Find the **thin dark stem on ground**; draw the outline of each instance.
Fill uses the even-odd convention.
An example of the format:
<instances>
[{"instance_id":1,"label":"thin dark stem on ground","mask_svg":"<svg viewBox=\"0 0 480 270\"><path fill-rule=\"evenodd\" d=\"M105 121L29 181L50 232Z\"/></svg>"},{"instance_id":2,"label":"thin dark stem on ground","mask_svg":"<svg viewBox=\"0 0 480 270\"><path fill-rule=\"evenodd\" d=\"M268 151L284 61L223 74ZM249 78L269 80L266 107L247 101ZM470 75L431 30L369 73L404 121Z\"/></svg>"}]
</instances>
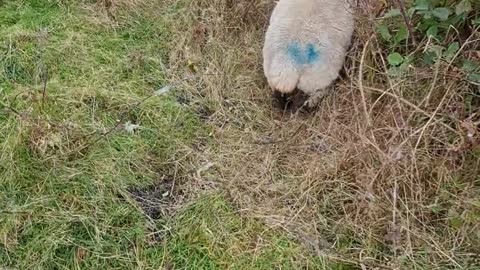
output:
<instances>
[{"instance_id":1,"label":"thin dark stem on ground","mask_svg":"<svg viewBox=\"0 0 480 270\"><path fill-rule=\"evenodd\" d=\"M394 0L394 1L398 7L404 20L406 25L413 44L415 47L417 44L414 34L414 30L410 20L408 16L407 15L404 0Z\"/></svg>"},{"instance_id":2,"label":"thin dark stem on ground","mask_svg":"<svg viewBox=\"0 0 480 270\"><path fill-rule=\"evenodd\" d=\"M4 102L0 102L0 106L2 106L7 109L9 110L18 116L22 116L22 114L18 111L12 107L3 103Z\"/></svg>"},{"instance_id":3,"label":"thin dark stem on ground","mask_svg":"<svg viewBox=\"0 0 480 270\"><path fill-rule=\"evenodd\" d=\"M290 137L287 138L282 140L274 140L266 142L257 141L253 142L258 145L267 145L274 144L285 143L290 141L294 139L294 137L298 135L303 127L305 127L305 124L300 124L299 126Z\"/></svg>"},{"instance_id":4,"label":"thin dark stem on ground","mask_svg":"<svg viewBox=\"0 0 480 270\"><path fill-rule=\"evenodd\" d=\"M47 41L48 30L44 29L40 29L38 33L37 40L39 50L38 51L38 65L40 74L39 75L42 85L42 89L41 108L43 109L47 96L47 84L49 79L48 68L44 61L45 45L46 39Z\"/></svg>"},{"instance_id":5,"label":"thin dark stem on ground","mask_svg":"<svg viewBox=\"0 0 480 270\"><path fill-rule=\"evenodd\" d=\"M43 107L44 101L45 103L47 88L48 76L48 68L44 66L44 69L42 73L42 105Z\"/></svg>"}]
</instances>

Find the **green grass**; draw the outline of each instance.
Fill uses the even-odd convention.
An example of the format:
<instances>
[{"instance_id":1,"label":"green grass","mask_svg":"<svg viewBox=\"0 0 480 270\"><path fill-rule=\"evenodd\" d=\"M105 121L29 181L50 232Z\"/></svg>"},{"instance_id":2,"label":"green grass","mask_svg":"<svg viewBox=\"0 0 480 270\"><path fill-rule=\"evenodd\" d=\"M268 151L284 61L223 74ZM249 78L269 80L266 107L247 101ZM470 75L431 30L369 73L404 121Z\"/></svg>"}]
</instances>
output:
<instances>
[{"instance_id":1,"label":"green grass","mask_svg":"<svg viewBox=\"0 0 480 270\"><path fill-rule=\"evenodd\" d=\"M297 269L310 265L322 265L310 257L304 250L285 236L275 231L268 230L259 223L252 220L242 220L230 205L220 196L214 195L200 200L180 214L173 225L177 233L170 239L171 243L165 248L173 261L169 262L177 268L188 269Z\"/></svg>"},{"instance_id":2,"label":"green grass","mask_svg":"<svg viewBox=\"0 0 480 270\"><path fill-rule=\"evenodd\" d=\"M166 71L162 68L167 60L171 43L168 24L158 13L140 12L123 12L116 26L98 22L106 17L90 3L41 0L0 1L0 267L20 269L163 269L227 269L280 269L319 268L325 263L313 258L295 242L278 231L269 230L255 219L241 217L222 195L201 195L172 218L162 218L152 223L129 195L128 187L154 184L164 176L174 174L173 162L188 154L188 149L196 143L208 140L208 127L189 109L177 103L173 95L152 98L135 108L138 102L166 83ZM125 119L143 127L132 134L120 129L102 135L114 126L122 114L127 114ZM161 240L152 240L153 230L160 230ZM45 99L43 95L43 82L48 74ZM166 18L174 8L163 11Z\"/></svg>"}]
</instances>

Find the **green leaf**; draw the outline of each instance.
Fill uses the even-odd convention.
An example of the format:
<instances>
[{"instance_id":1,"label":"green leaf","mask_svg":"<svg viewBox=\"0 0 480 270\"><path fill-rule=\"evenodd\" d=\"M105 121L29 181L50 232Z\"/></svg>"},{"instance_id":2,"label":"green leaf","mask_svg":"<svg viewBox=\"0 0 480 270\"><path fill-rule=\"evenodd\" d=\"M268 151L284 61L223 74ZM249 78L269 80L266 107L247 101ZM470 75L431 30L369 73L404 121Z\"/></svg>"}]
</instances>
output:
<instances>
[{"instance_id":1,"label":"green leaf","mask_svg":"<svg viewBox=\"0 0 480 270\"><path fill-rule=\"evenodd\" d=\"M468 80L478 83L480 83L480 73L471 73L473 74L469 74L467 77Z\"/></svg>"},{"instance_id":2,"label":"green leaf","mask_svg":"<svg viewBox=\"0 0 480 270\"><path fill-rule=\"evenodd\" d=\"M442 210L442 207L435 205L433 206L431 206L430 210L431 208L431 210L434 214L438 214L442 212L443 208Z\"/></svg>"},{"instance_id":3,"label":"green leaf","mask_svg":"<svg viewBox=\"0 0 480 270\"><path fill-rule=\"evenodd\" d=\"M384 39L385 41L389 41L391 38L392 37L387 26L383 24L379 24L378 26L377 24L377 33L379 33L383 40Z\"/></svg>"},{"instance_id":4,"label":"green leaf","mask_svg":"<svg viewBox=\"0 0 480 270\"><path fill-rule=\"evenodd\" d=\"M408 17L412 17L415 13L416 12L416 8L414 7L412 7L408 9L407 12Z\"/></svg>"},{"instance_id":5,"label":"green leaf","mask_svg":"<svg viewBox=\"0 0 480 270\"><path fill-rule=\"evenodd\" d=\"M433 38L437 37L438 33L438 26L436 25L432 25L434 26L429 27L426 33L427 35L427 37L433 37Z\"/></svg>"},{"instance_id":6,"label":"green leaf","mask_svg":"<svg viewBox=\"0 0 480 270\"><path fill-rule=\"evenodd\" d=\"M421 32L425 32L427 31L429 27L433 26L437 26L438 28L439 22L435 19L424 19L416 25L416 30L420 31Z\"/></svg>"},{"instance_id":7,"label":"green leaf","mask_svg":"<svg viewBox=\"0 0 480 270\"><path fill-rule=\"evenodd\" d=\"M439 45L431 45L429 49L428 50L433 52L436 53L439 58L441 57L443 52L446 49L443 46Z\"/></svg>"},{"instance_id":8,"label":"green leaf","mask_svg":"<svg viewBox=\"0 0 480 270\"><path fill-rule=\"evenodd\" d=\"M405 74L405 70L401 68L396 66L392 66L387 70L387 74L391 77L401 77Z\"/></svg>"},{"instance_id":9,"label":"green leaf","mask_svg":"<svg viewBox=\"0 0 480 270\"><path fill-rule=\"evenodd\" d=\"M405 58L402 64L399 66L400 70L405 71L407 71L410 65L410 63L408 59L406 58Z\"/></svg>"},{"instance_id":10,"label":"green leaf","mask_svg":"<svg viewBox=\"0 0 480 270\"><path fill-rule=\"evenodd\" d=\"M389 18L399 16L401 15L401 13L399 9L393 9L389 10L386 14L385 12L384 18Z\"/></svg>"},{"instance_id":11,"label":"green leaf","mask_svg":"<svg viewBox=\"0 0 480 270\"><path fill-rule=\"evenodd\" d=\"M418 13L423 15L424 19L426 19L427 20L432 18L432 12L430 11L419 11Z\"/></svg>"},{"instance_id":12,"label":"green leaf","mask_svg":"<svg viewBox=\"0 0 480 270\"><path fill-rule=\"evenodd\" d=\"M451 60L456 54L460 47L458 42L452 42L448 47L446 52L445 57L447 60Z\"/></svg>"},{"instance_id":13,"label":"green leaf","mask_svg":"<svg viewBox=\"0 0 480 270\"><path fill-rule=\"evenodd\" d=\"M439 45L431 45L426 51L423 56L423 61L426 65L430 65L438 61L442 58L443 52L445 49L445 48Z\"/></svg>"},{"instance_id":14,"label":"green leaf","mask_svg":"<svg viewBox=\"0 0 480 270\"><path fill-rule=\"evenodd\" d=\"M398 53L397 54L396 52L389 55L388 55L387 59L390 65L395 66L397 66L403 63L404 59L404 57Z\"/></svg>"},{"instance_id":15,"label":"green leaf","mask_svg":"<svg viewBox=\"0 0 480 270\"><path fill-rule=\"evenodd\" d=\"M471 60L465 60L463 64L462 69L467 72L473 72L479 68L480 68L480 63L477 63Z\"/></svg>"},{"instance_id":16,"label":"green leaf","mask_svg":"<svg viewBox=\"0 0 480 270\"><path fill-rule=\"evenodd\" d=\"M432 65L436 62L437 58L438 58L436 53L431 51L426 51L423 55L423 63L428 66Z\"/></svg>"},{"instance_id":17,"label":"green leaf","mask_svg":"<svg viewBox=\"0 0 480 270\"><path fill-rule=\"evenodd\" d=\"M398 31L396 34L394 39L396 44L398 44L403 41L407 39L408 35L408 30L406 26L402 26Z\"/></svg>"},{"instance_id":18,"label":"green leaf","mask_svg":"<svg viewBox=\"0 0 480 270\"><path fill-rule=\"evenodd\" d=\"M456 26L460 24L465 21L465 14L460 14L462 15L456 15L450 16L447 20L440 24L445 28L447 28L453 25L454 26Z\"/></svg>"},{"instance_id":19,"label":"green leaf","mask_svg":"<svg viewBox=\"0 0 480 270\"><path fill-rule=\"evenodd\" d=\"M426 0L417 0L416 2L415 0L414 8L417 10L423 10L421 11L429 10L430 5L430 1Z\"/></svg>"},{"instance_id":20,"label":"green leaf","mask_svg":"<svg viewBox=\"0 0 480 270\"><path fill-rule=\"evenodd\" d=\"M470 13L468 12L472 11L472 5L470 1L471 0L462 0L461 2L456 5L455 10L456 15L460 15L466 13Z\"/></svg>"},{"instance_id":21,"label":"green leaf","mask_svg":"<svg viewBox=\"0 0 480 270\"><path fill-rule=\"evenodd\" d=\"M440 7L438 8L433 9L432 14L432 15L436 17L442 21L443 21L447 20L450 14L450 10L447 8Z\"/></svg>"},{"instance_id":22,"label":"green leaf","mask_svg":"<svg viewBox=\"0 0 480 270\"><path fill-rule=\"evenodd\" d=\"M476 25L480 25L480 17L475 19L472 21L472 24Z\"/></svg>"}]
</instances>

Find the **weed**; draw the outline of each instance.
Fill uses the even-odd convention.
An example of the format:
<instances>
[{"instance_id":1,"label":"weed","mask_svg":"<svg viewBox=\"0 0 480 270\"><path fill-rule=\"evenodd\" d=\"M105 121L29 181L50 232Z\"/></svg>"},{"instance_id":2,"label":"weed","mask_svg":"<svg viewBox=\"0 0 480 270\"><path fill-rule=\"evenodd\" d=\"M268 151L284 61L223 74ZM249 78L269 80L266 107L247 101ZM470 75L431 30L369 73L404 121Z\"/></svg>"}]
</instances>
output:
<instances>
[{"instance_id":1,"label":"weed","mask_svg":"<svg viewBox=\"0 0 480 270\"><path fill-rule=\"evenodd\" d=\"M463 50L474 50L475 42L475 35L480 25L478 19L480 7L477 1L464 0L460 1L451 1L447 3L441 1L419 0L413 3L408 9L406 13L410 21L406 22L397 19L402 14L398 8L390 9L376 25L377 32L389 48L390 53L387 58L390 67L390 71L394 74L400 74L408 70L409 66L421 63L425 65L432 65L439 61L445 61L455 65L466 73L466 77L473 82L477 82L474 78L479 77L477 68L465 69L465 65L469 65L471 61L468 57L468 53L465 54L466 57L459 57L460 44L458 40L466 40L463 46ZM415 40L419 38L423 50L414 47L410 49L408 40ZM409 36L408 25L411 22L414 26L413 36Z\"/></svg>"}]
</instances>

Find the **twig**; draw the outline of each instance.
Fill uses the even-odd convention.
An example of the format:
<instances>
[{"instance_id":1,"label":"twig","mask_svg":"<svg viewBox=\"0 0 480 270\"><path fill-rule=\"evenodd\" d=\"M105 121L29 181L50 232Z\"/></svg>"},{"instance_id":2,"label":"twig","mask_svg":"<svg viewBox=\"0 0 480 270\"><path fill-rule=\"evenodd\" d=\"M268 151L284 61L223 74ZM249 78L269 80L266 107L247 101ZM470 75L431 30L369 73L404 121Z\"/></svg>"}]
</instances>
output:
<instances>
[{"instance_id":1,"label":"twig","mask_svg":"<svg viewBox=\"0 0 480 270\"><path fill-rule=\"evenodd\" d=\"M477 42L479 41L478 39L474 40L470 40L475 37L475 33L476 33L480 30L480 26L478 26L473 29L472 33L462 45L456 53L449 62L446 70L450 69L449 68L468 44Z\"/></svg>"},{"instance_id":2,"label":"twig","mask_svg":"<svg viewBox=\"0 0 480 270\"><path fill-rule=\"evenodd\" d=\"M301 130L301 129L306 125L303 123L299 125L299 126L294 132L291 136L285 139L280 140L276 140L265 142L255 141L254 143L258 145L268 145L272 144L285 143L291 141L295 136L299 134Z\"/></svg>"},{"instance_id":3,"label":"twig","mask_svg":"<svg viewBox=\"0 0 480 270\"><path fill-rule=\"evenodd\" d=\"M423 137L425 131L430 125L434 119L441 108L442 108L445 101L452 88L452 84L447 90L443 97L442 98L439 104L435 110L432 114L427 122L423 127L415 145L413 155L415 156L419 145Z\"/></svg>"},{"instance_id":4,"label":"twig","mask_svg":"<svg viewBox=\"0 0 480 270\"><path fill-rule=\"evenodd\" d=\"M12 107L0 101L0 105L9 110L18 116L22 116L22 114L18 111Z\"/></svg>"},{"instance_id":5,"label":"twig","mask_svg":"<svg viewBox=\"0 0 480 270\"><path fill-rule=\"evenodd\" d=\"M42 81L43 85L42 90L42 107L44 103L46 98L46 94L48 78L48 68L44 65L43 64Z\"/></svg>"},{"instance_id":6,"label":"twig","mask_svg":"<svg viewBox=\"0 0 480 270\"><path fill-rule=\"evenodd\" d=\"M432 95L436 88L436 84L438 80L439 71L441 63L441 62L439 59L435 65L435 70L431 86L429 91L427 95L422 101L419 105L421 106L422 105L425 103L424 107L425 106L426 107L429 105L430 99Z\"/></svg>"},{"instance_id":7,"label":"twig","mask_svg":"<svg viewBox=\"0 0 480 270\"><path fill-rule=\"evenodd\" d=\"M414 35L414 31L410 20L407 15L405 9L405 5L403 1L404 0L394 0L396 3L399 9L407 27L409 34L412 40L412 42L414 46L417 46L417 43Z\"/></svg>"},{"instance_id":8,"label":"twig","mask_svg":"<svg viewBox=\"0 0 480 270\"><path fill-rule=\"evenodd\" d=\"M363 70L366 52L370 42L370 38L365 44L363 49L359 66L358 76L358 80L359 88L362 100L362 104L364 112L365 119L367 123L367 127L370 128L371 126L371 121L368 108L367 107L365 94L363 82Z\"/></svg>"},{"instance_id":9,"label":"twig","mask_svg":"<svg viewBox=\"0 0 480 270\"><path fill-rule=\"evenodd\" d=\"M48 33L46 29L41 29L37 36L38 48L38 62L40 75L39 73L42 85L42 94L41 107L43 108L46 99L47 89L47 83L49 78L48 69L43 59L44 57L45 48L44 44L47 38Z\"/></svg>"},{"instance_id":10,"label":"twig","mask_svg":"<svg viewBox=\"0 0 480 270\"><path fill-rule=\"evenodd\" d=\"M393 204L392 219L392 227L394 234L400 233L396 230L398 230L397 225L397 197L398 187L397 178L394 177L394 187L392 195ZM394 252L395 256L397 256L397 250L398 246L397 239L398 241L396 234L393 238L392 236Z\"/></svg>"}]
</instances>

